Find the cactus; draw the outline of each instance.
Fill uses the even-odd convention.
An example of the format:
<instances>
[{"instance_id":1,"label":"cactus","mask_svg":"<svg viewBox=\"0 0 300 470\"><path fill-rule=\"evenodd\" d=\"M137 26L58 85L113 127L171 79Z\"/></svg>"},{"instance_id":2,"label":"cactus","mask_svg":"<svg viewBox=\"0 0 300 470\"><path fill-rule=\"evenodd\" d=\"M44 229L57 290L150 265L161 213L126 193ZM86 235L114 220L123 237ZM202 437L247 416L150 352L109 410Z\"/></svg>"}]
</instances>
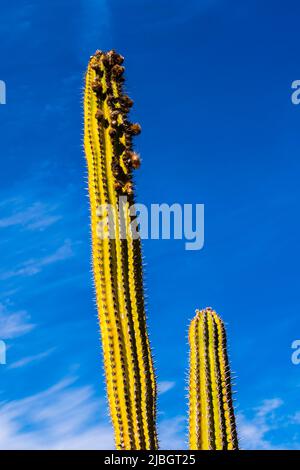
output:
<instances>
[{"instance_id":1,"label":"cactus","mask_svg":"<svg viewBox=\"0 0 300 470\"><path fill-rule=\"evenodd\" d=\"M132 136L140 134L141 126L128 122L128 114L133 102L123 91L124 58L112 50L106 54L98 50L91 58L87 69L84 99L84 143L88 169L88 182L91 212L93 266L96 295L101 333L108 400L115 436L116 447L120 450L154 450L158 448L156 425L156 382L146 323L143 288L142 262L140 240L136 235L132 173L140 164L139 156L133 151ZM231 383L226 346L226 335L223 322L213 310L209 308L198 312L191 323L189 332L190 350L189 414L190 434L190 446L191 450L239 449L231 393Z\"/></svg>"},{"instance_id":2,"label":"cactus","mask_svg":"<svg viewBox=\"0 0 300 470\"><path fill-rule=\"evenodd\" d=\"M127 115L133 103L130 98L123 93L123 57L113 51L106 53L98 51L91 58L87 69L84 99L84 143L88 169L88 183L91 213L92 249L94 278L103 349L107 392L111 417L115 433L116 448L122 450L157 449L156 416L156 385L153 364L146 327L142 273L142 264L140 240L133 236L131 223L134 218L132 211L134 201L133 193L132 170L140 165L139 156L132 150L132 136L140 133L140 125L128 123ZM107 223L107 205L112 208L112 223ZM120 196L126 197L125 203L120 205ZM125 227L120 223L123 219Z\"/></svg>"},{"instance_id":3,"label":"cactus","mask_svg":"<svg viewBox=\"0 0 300 470\"><path fill-rule=\"evenodd\" d=\"M231 379L227 351L225 326L219 316L211 308L200 311L196 311L196 315L191 323L189 331L190 355L189 402L189 438L191 450L238 450L238 444L231 389Z\"/></svg>"}]
</instances>

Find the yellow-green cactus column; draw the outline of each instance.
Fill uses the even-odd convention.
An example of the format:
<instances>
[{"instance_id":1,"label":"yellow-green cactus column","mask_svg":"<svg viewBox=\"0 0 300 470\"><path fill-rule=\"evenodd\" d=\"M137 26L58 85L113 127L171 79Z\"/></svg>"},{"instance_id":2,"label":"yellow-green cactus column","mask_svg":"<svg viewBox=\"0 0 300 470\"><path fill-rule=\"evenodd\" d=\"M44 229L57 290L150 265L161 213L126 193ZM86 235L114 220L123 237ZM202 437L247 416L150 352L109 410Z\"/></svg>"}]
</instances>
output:
<instances>
[{"instance_id":1,"label":"yellow-green cactus column","mask_svg":"<svg viewBox=\"0 0 300 470\"><path fill-rule=\"evenodd\" d=\"M156 418L156 385L153 364L146 327L142 272L142 262L140 240L134 236L131 224L134 217L130 210L134 202L133 195L132 170L139 167L139 156L132 150L132 137L140 132L140 125L128 122L127 115L133 103L130 98L123 93L123 57L113 51L106 53L99 51L90 59L86 75L84 102L84 141L88 170L89 192L91 212L93 267L104 357L107 391L111 416L115 433L116 449L157 449ZM120 204L120 195L126 200Z\"/></svg>"},{"instance_id":2,"label":"yellow-green cactus column","mask_svg":"<svg viewBox=\"0 0 300 470\"><path fill-rule=\"evenodd\" d=\"M196 311L196 315L191 323L189 331L190 355L189 394L189 441L191 450L238 450L238 444L237 433L232 399L230 371L227 350L225 326L219 316L211 308L200 311Z\"/></svg>"}]
</instances>

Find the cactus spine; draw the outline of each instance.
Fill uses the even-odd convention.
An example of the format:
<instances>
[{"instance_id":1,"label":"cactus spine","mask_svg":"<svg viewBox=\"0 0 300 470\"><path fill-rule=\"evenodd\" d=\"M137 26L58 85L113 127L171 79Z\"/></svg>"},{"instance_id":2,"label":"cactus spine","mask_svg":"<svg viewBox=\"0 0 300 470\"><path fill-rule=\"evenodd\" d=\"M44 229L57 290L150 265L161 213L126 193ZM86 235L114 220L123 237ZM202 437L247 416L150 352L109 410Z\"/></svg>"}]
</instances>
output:
<instances>
[{"instance_id":1,"label":"cactus spine","mask_svg":"<svg viewBox=\"0 0 300 470\"><path fill-rule=\"evenodd\" d=\"M189 433L190 449L195 450L238 450L238 444L231 390L231 381L227 350L225 326L219 316L211 308L200 311L196 311L196 315L191 323L189 331L190 355L189 410Z\"/></svg>"},{"instance_id":2,"label":"cactus spine","mask_svg":"<svg viewBox=\"0 0 300 470\"><path fill-rule=\"evenodd\" d=\"M139 167L139 156L132 151L132 136L140 133L140 125L128 123L127 115L133 103L123 92L123 57L113 51L106 53L98 51L91 58L87 69L84 99L84 141L88 170L88 181L91 212L91 222L94 280L101 331L108 398L117 449L157 449L156 418L156 385L153 364L146 327L142 273L142 265L140 240L133 237L131 225L133 218L131 211L133 201L132 169ZM113 208L113 224L106 223L107 205ZM119 196L126 196L126 203L120 205ZM120 236L123 228L126 236ZM121 215L126 227L121 224Z\"/></svg>"}]
</instances>

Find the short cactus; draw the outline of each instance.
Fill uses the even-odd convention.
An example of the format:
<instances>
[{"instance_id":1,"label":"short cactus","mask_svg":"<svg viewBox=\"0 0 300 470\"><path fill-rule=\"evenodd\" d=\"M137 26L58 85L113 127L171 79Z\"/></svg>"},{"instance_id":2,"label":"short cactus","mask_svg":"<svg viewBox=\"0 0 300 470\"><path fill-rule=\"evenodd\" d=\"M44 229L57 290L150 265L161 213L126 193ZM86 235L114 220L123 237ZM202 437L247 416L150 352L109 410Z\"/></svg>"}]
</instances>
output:
<instances>
[{"instance_id":1,"label":"short cactus","mask_svg":"<svg viewBox=\"0 0 300 470\"><path fill-rule=\"evenodd\" d=\"M117 449L157 449L156 418L156 385L153 364L146 327L142 273L142 264L140 240L133 236L131 227L133 198L132 169L138 168L140 164L139 156L132 150L132 136L140 133L140 125L128 123L127 115L133 103L131 99L123 93L123 57L113 51L105 53L98 51L91 58L87 69L84 100L85 128L84 141L88 170L89 192L91 211L91 222L94 277L104 356L107 390L111 416L114 428ZM113 224L105 222L107 204L113 208ZM126 202L120 206L119 196L126 196ZM121 226L119 212L121 210L125 227Z\"/></svg>"},{"instance_id":2,"label":"short cactus","mask_svg":"<svg viewBox=\"0 0 300 470\"><path fill-rule=\"evenodd\" d=\"M197 312L191 323L189 331L190 355L189 400L189 441L191 450L238 450L237 434L232 400L230 372L227 351L225 326L219 316L212 309L208 308Z\"/></svg>"}]
</instances>

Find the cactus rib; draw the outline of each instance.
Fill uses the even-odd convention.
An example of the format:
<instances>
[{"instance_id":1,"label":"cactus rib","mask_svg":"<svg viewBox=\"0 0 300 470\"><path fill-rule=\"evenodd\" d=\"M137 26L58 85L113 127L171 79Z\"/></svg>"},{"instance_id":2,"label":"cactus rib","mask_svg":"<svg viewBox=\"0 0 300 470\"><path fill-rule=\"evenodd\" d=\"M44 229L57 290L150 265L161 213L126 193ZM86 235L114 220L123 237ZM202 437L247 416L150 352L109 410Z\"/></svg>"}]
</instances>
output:
<instances>
[{"instance_id":1,"label":"cactus rib","mask_svg":"<svg viewBox=\"0 0 300 470\"><path fill-rule=\"evenodd\" d=\"M114 51L103 53L98 51L91 58L87 69L84 100L84 141L88 170L94 278L104 357L108 400L115 433L116 449L157 449L156 418L156 385L153 364L147 332L144 302L140 239L134 239L131 228L133 197L132 169L138 167L139 159L132 149L132 136L140 132L139 126L128 122L127 115L132 102L123 92L123 58ZM113 225L106 221L107 212L105 208L108 204L112 209ZM126 236L122 236L122 226L119 211L121 211L125 225L124 230ZM119 202L119 196L126 196L126 201L122 206Z\"/></svg>"},{"instance_id":2,"label":"cactus rib","mask_svg":"<svg viewBox=\"0 0 300 470\"><path fill-rule=\"evenodd\" d=\"M237 434L232 400L230 370L227 353L226 334L224 324L216 312L208 308L201 311L196 311L196 315L190 325L189 333L190 353L189 411L189 433L190 449L195 450L238 450Z\"/></svg>"}]
</instances>

